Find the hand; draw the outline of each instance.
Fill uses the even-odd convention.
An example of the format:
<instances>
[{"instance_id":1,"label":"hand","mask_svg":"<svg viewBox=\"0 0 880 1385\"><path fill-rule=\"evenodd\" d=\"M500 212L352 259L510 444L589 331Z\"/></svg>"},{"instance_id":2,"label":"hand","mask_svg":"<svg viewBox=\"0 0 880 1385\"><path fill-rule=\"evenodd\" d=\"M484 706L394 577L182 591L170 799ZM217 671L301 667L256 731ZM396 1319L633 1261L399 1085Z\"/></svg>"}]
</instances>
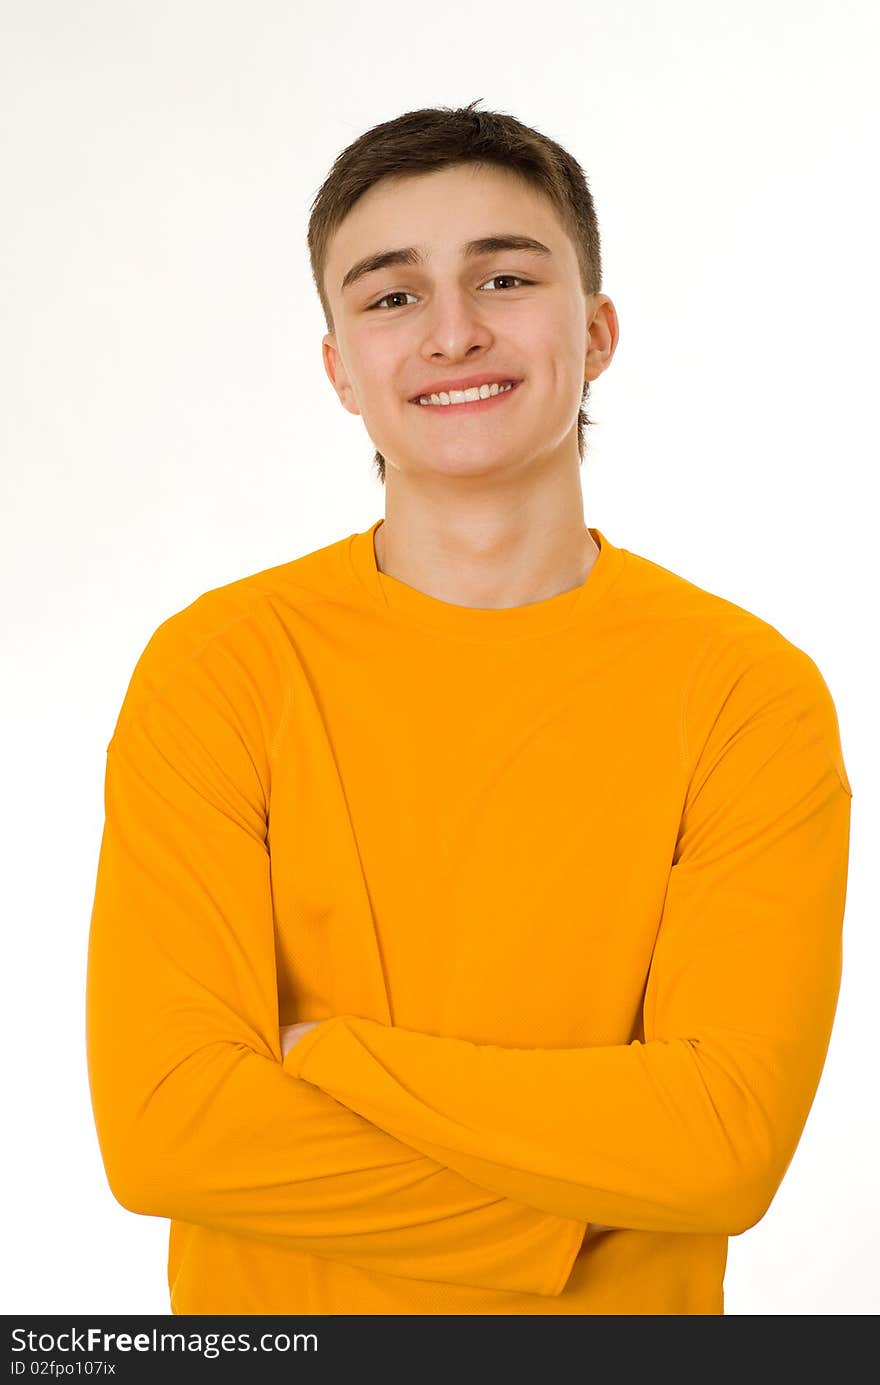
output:
<instances>
[{"instance_id":1,"label":"hand","mask_svg":"<svg viewBox=\"0 0 880 1385\"><path fill-rule=\"evenodd\" d=\"M279 1033L282 1053L282 1061L301 1036L321 1022L320 1020L310 1022L301 1022L291 1025L281 1026Z\"/></svg>"}]
</instances>

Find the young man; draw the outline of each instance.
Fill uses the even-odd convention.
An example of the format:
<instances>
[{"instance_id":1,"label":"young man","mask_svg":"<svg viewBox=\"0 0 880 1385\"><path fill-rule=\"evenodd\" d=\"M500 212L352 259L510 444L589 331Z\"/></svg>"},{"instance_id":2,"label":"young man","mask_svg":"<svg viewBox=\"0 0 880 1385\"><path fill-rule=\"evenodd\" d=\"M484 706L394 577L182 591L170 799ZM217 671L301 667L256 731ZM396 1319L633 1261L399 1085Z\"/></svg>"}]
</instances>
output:
<instances>
[{"instance_id":1,"label":"young man","mask_svg":"<svg viewBox=\"0 0 880 1385\"><path fill-rule=\"evenodd\" d=\"M386 489L384 519L325 548L207 593L158 628L138 661L107 753L106 810L88 958L88 1057L95 1115L110 1188L126 1208L171 1219L169 1283L173 1313L464 1314L722 1314L727 1242L763 1217L795 1151L823 1068L839 988L851 797L832 698L815 663L770 624L585 527L579 475L586 391L614 356L619 324L601 284L596 218L581 169L563 149L509 116L465 110L413 111L364 135L338 158L314 209L308 244L327 321L324 366L344 408L362 415Z\"/></svg>"}]
</instances>

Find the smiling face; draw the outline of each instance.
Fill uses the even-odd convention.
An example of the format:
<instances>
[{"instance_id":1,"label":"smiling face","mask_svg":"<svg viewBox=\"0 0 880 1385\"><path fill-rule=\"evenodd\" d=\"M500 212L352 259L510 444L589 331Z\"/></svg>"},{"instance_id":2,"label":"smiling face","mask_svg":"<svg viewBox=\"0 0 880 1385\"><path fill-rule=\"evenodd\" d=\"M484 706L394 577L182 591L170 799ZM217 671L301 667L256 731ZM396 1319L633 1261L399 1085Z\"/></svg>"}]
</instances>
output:
<instances>
[{"instance_id":1,"label":"smiling face","mask_svg":"<svg viewBox=\"0 0 880 1385\"><path fill-rule=\"evenodd\" d=\"M618 337L614 309L606 295L584 296L575 249L551 202L517 176L495 166L467 164L400 179L384 178L361 197L330 241L323 279L336 330L323 338L324 367L346 410L362 416L368 433L390 468L422 474L479 475L558 457L577 461L577 418L585 379L595 378L609 363ZM484 381L519 381L514 389L476 403L420 404L417 399L444 383L474 384ZM511 238L521 243L515 248L492 243ZM590 321L599 325L593 344Z\"/></svg>"}]
</instances>

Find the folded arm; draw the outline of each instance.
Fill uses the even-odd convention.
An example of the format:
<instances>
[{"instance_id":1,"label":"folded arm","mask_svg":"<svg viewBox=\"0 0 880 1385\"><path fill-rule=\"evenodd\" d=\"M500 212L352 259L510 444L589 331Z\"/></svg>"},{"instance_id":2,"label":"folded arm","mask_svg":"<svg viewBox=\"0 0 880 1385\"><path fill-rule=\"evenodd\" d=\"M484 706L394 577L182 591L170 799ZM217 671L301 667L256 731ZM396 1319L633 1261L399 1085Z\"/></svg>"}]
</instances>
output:
<instances>
[{"instance_id":1,"label":"folded arm","mask_svg":"<svg viewBox=\"0 0 880 1385\"><path fill-rule=\"evenodd\" d=\"M830 694L812 662L801 657L781 669L778 686L743 676L729 695L693 768L644 1001L642 1041L592 1048L514 1049L393 1027L355 1015L334 1016L304 1036L284 1058L285 1069L478 1185L561 1217L649 1231L738 1234L763 1217L793 1155L817 1088L831 1031L839 986L851 801Z\"/></svg>"},{"instance_id":2,"label":"folded arm","mask_svg":"<svg viewBox=\"0 0 880 1385\"><path fill-rule=\"evenodd\" d=\"M101 1153L113 1196L131 1211L278 1241L322 1257L403 1277L550 1295L561 1292L584 1235L584 1225L492 1193L386 1132L306 1082L292 1081L282 1067L269 854L258 738L243 736L205 665L210 649L182 677L122 720L107 750L105 818L90 931L87 984L87 1043L90 1089Z\"/></svg>"}]
</instances>

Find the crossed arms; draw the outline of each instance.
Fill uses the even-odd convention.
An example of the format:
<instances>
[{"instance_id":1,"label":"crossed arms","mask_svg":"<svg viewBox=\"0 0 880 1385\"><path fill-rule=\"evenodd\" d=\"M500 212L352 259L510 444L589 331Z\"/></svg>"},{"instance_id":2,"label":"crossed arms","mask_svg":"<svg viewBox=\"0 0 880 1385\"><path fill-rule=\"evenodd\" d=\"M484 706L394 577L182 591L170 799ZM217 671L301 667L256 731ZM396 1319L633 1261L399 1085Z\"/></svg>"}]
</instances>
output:
<instances>
[{"instance_id":1,"label":"crossed arms","mask_svg":"<svg viewBox=\"0 0 880 1385\"><path fill-rule=\"evenodd\" d=\"M158 696L119 729L108 748L104 826L89 945L87 1039L93 1108L108 1181L117 1200L131 1210L275 1240L319 1256L405 1277L543 1294L561 1293L588 1226L737 1235L763 1216L795 1150L823 1068L839 986L850 798L827 748L831 714L822 683L795 687L792 704L755 714L733 734L728 724L703 750L699 791L685 808L644 1002L644 1042L582 1049L511 1049L400 1029L352 1014L312 1023L286 1051L279 1031L269 859L258 765L208 684L197 717Z\"/></svg>"}]
</instances>

